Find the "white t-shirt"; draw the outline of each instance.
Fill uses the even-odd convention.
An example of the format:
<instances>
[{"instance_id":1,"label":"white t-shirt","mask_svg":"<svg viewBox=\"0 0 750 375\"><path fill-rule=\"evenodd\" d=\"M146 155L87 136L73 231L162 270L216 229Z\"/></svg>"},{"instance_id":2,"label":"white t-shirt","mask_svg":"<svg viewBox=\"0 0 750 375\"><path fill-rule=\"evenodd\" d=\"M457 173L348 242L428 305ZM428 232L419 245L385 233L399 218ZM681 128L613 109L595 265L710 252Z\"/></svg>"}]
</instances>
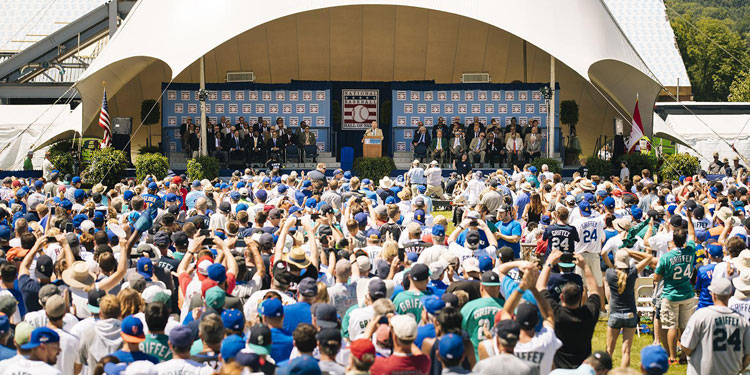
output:
<instances>
[{"instance_id":1,"label":"white t-shirt","mask_svg":"<svg viewBox=\"0 0 750 375\"><path fill-rule=\"evenodd\" d=\"M211 375L214 371L212 367L203 364L190 359L182 359L177 358L157 364L155 367L159 375Z\"/></svg>"},{"instance_id":2,"label":"white t-shirt","mask_svg":"<svg viewBox=\"0 0 750 375\"><path fill-rule=\"evenodd\" d=\"M39 311L28 312L24 317L24 321L30 324L35 328L43 327L48 324L48 319L46 314L44 310L37 310ZM63 330L70 332L71 330L79 321L74 315L70 313L66 313L63 318Z\"/></svg>"},{"instance_id":3,"label":"white t-shirt","mask_svg":"<svg viewBox=\"0 0 750 375\"><path fill-rule=\"evenodd\" d=\"M730 280L731 282L735 277L739 276L739 270L733 264L732 266L734 269L733 275L729 276L727 270L728 265L727 261L723 261L715 265L713 272L713 278L725 278Z\"/></svg>"},{"instance_id":4,"label":"white t-shirt","mask_svg":"<svg viewBox=\"0 0 750 375\"><path fill-rule=\"evenodd\" d=\"M602 249L603 253L605 251L608 253L614 253L621 248L623 244L623 240L618 235L611 238L607 241ZM644 248L642 239L638 236L635 243L632 248L629 248L629 250L640 251Z\"/></svg>"},{"instance_id":5,"label":"white t-shirt","mask_svg":"<svg viewBox=\"0 0 750 375\"><path fill-rule=\"evenodd\" d=\"M42 361L34 361L23 357L15 359L9 359L10 363L2 369L2 374L7 375L61 375L60 370Z\"/></svg>"},{"instance_id":6,"label":"white t-shirt","mask_svg":"<svg viewBox=\"0 0 750 375\"><path fill-rule=\"evenodd\" d=\"M473 257L473 251L462 246L455 242L451 242L448 247L448 251L454 254L458 257L460 263L462 264L467 258Z\"/></svg>"},{"instance_id":7,"label":"white t-shirt","mask_svg":"<svg viewBox=\"0 0 750 375\"><path fill-rule=\"evenodd\" d=\"M61 329L54 329L60 337L60 352L57 359L57 363L53 366L64 374L73 374L75 365L76 362L80 363L78 349L80 345L79 338Z\"/></svg>"},{"instance_id":8,"label":"white t-shirt","mask_svg":"<svg viewBox=\"0 0 750 375\"><path fill-rule=\"evenodd\" d=\"M75 309L75 316L80 319L90 318L91 314L87 307L88 305L88 293L80 289L76 288L69 288L70 292L72 304Z\"/></svg>"},{"instance_id":9,"label":"white t-shirt","mask_svg":"<svg viewBox=\"0 0 750 375\"><path fill-rule=\"evenodd\" d=\"M349 314L349 325L348 329L350 342L362 337L368 324L372 319L374 315L374 310L372 305L352 310Z\"/></svg>"},{"instance_id":10,"label":"white t-shirt","mask_svg":"<svg viewBox=\"0 0 750 375\"><path fill-rule=\"evenodd\" d=\"M665 254L669 251L669 242L671 242L673 238L673 232L668 232L663 231L654 235L648 239L648 244L652 249L656 251L657 258Z\"/></svg>"},{"instance_id":11,"label":"white t-shirt","mask_svg":"<svg viewBox=\"0 0 750 375\"><path fill-rule=\"evenodd\" d=\"M591 217L581 217L572 223L579 233L580 241L576 242L575 247L575 253L594 253L598 254L601 250L604 237L604 226L602 221L595 217L589 216Z\"/></svg>"},{"instance_id":12,"label":"white t-shirt","mask_svg":"<svg viewBox=\"0 0 750 375\"><path fill-rule=\"evenodd\" d=\"M258 305L265 295L270 292L274 292L281 296L281 300L283 305L289 305L297 302L290 296L288 294L281 291L269 289L264 289L266 290L261 290L254 293L249 297L243 306L243 312L245 316L246 320L250 320L254 317L258 315Z\"/></svg>"},{"instance_id":13,"label":"white t-shirt","mask_svg":"<svg viewBox=\"0 0 750 375\"><path fill-rule=\"evenodd\" d=\"M539 370L539 374L547 374L551 371L554 357L557 350L562 346L562 342L556 336L554 330L544 326L540 331L535 334L531 341L524 343L517 343L514 349L514 355L519 358L526 360L538 366Z\"/></svg>"},{"instance_id":14,"label":"white t-shirt","mask_svg":"<svg viewBox=\"0 0 750 375\"><path fill-rule=\"evenodd\" d=\"M417 263L421 263L429 266L431 263L436 262L440 259L440 256L448 251L447 247L443 245L434 245L429 247L422 251L418 258Z\"/></svg>"}]
</instances>

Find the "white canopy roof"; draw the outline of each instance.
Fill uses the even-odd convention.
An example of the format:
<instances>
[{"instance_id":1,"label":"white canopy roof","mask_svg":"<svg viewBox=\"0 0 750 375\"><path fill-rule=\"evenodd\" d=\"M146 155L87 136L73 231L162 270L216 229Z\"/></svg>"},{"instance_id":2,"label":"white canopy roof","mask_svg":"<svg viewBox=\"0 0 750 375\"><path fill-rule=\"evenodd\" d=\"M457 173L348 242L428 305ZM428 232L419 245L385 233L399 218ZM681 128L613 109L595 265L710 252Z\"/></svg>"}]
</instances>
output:
<instances>
[{"instance_id":1,"label":"white canopy roof","mask_svg":"<svg viewBox=\"0 0 750 375\"><path fill-rule=\"evenodd\" d=\"M71 136L76 133L81 134L82 105L75 108L77 109L71 110L69 105L60 104L56 105L0 105L0 170L21 170L28 150L34 151L51 143L56 140ZM44 156L36 153L33 160L36 169L41 169L41 160ZM28 127L28 131L22 131Z\"/></svg>"},{"instance_id":2,"label":"white canopy roof","mask_svg":"<svg viewBox=\"0 0 750 375\"><path fill-rule=\"evenodd\" d=\"M669 139L688 146L692 149L682 150L694 155L701 155L702 165L706 167L713 153L718 152L721 158L725 157L732 159L736 154L724 140L734 145L740 155L750 155L750 114L700 115L684 114L680 115L670 114L664 122L658 116L654 114L654 135L660 137Z\"/></svg>"},{"instance_id":3,"label":"white canopy roof","mask_svg":"<svg viewBox=\"0 0 750 375\"><path fill-rule=\"evenodd\" d=\"M495 0L456 1L450 0L383 0L379 1L355 0L279 0L271 2L236 0L211 1L199 0L140 0L135 6L106 47L83 75L77 86L83 100L84 112L83 122L87 127L94 123L101 99L101 81L107 81L108 95L113 95L152 63L161 59L167 66L173 78L206 53L245 31L279 18L312 10L353 5L390 5L430 9L472 18L507 31L533 44L554 56L581 76L595 84L614 104L628 121L635 104L636 94L640 94L640 102L646 133L650 135L652 107L660 88L653 78L652 73L629 42L601 0L529 0L525 1ZM533 28L528 22L533 19Z\"/></svg>"}]
</instances>

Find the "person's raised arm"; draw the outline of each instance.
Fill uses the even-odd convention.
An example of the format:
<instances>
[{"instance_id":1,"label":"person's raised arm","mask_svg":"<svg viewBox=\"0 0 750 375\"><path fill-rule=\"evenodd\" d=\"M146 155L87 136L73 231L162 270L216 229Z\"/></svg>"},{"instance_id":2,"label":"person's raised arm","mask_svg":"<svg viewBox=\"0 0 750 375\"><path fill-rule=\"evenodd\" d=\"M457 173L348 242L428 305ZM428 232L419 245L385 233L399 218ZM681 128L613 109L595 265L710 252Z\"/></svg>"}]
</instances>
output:
<instances>
[{"instance_id":1,"label":"person's raised arm","mask_svg":"<svg viewBox=\"0 0 750 375\"><path fill-rule=\"evenodd\" d=\"M555 249L557 250L552 251L547 258L546 262L537 281L536 288L538 290L545 290L547 287L548 279L549 279L552 267L558 262L563 253L559 250Z\"/></svg>"},{"instance_id":2,"label":"person's raised arm","mask_svg":"<svg viewBox=\"0 0 750 375\"><path fill-rule=\"evenodd\" d=\"M238 272L238 265L232 253L230 248L229 241L225 241L217 237L214 237L214 243L223 254L224 256L223 262L227 263L226 264L226 269L227 273L231 273L236 276ZM234 240L236 242L236 236ZM233 242L231 245L233 246Z\"/></svg>"},{"instance_id":3,"label":"person's raised arm","mask_svg":"<svg viewBox=\"0 0 750 375\"><path fill-rule=\"evenodd\" d=\"M587 264L581 254L575 254L574 257L576 265L584 270L584 278L585 284L588 290L589 295L598 295L598 287L595 279L592 272L588 267Z\"/></svg>"},{"instance_id":4,"label":"person's raised arm","mask_svg":"<svg viewBox=\"0 0 750 375\"><path fill-rule=\"evenodd\" d=\"M686 211L687 220L688 224L688 232L687 241L695 241L695 230L692 218L692 211ZM729 225L727 224L729 223L724 223L725 226Z\"/></svg>"},{"instance_id":5,"label":"person's raised arm","mask_svg":"<svg viewBox=\"0 0 750 375\"><path fill-rule=\"evenodd\" d=\"M497 240L485 220L479 220L479 226L484 232L490 245L495 247L499 246Z\"/></svg>"},{"instance_id":6,"label":"person's raised arm","mask_svg":"<svg viewBox=\"0 0 750 375\"><path fill-rule=\"evenodd\" d=\"M108 291L117 286L125 276L128 267L129 259L128 253L129 254L134 244L139 238L141 233L138 231L134 231L132 235L127 239L125 246L122 246L120 250L120 256L117 267L114 273L110 275L96 285L99 290Z\"/></svg>"},{"instance_id":7,"label":"person's raised arm","mask_svg":"<svg viewBox=\"0 0 750 375\"><path fill-rule=\"evenodd\" d=\"M639 273L647 266L651 264L653 258L650 254L638 251L628 250L628 254L633 258L638 261L636 268Z\"/></svg>"},{"instance_id":8,"label":"person's raised arm","mask_svg":"<svg viewBox=\"0 0 750 375\"><path fill-rule=\"evenodd\" d=\"M19 267L18 272L18 276L25 275L30 275L30 266L36 254L47 242L46 237L40 236L30 250L23 259ZM67 265L70 266L71 262Z\"/></svg>"},{"instance_id":9,"label":"person's raised arm","mask_svg":"<svg viewBox=\"0 0 750 375\"><path fill-rule=\"evenodd\" d=\"M198 253L202 246L203 241L206 236L196 236L185 254L179 264L176 273L179 275L187 271L194 255Z\"/></svg>"},{"instance_id":10,"label":"person's raised arm","mask_svg":"<svg viewBox=\"0 0 750 375\"><path fill-rule=\"evenodd\" d=\"M515 268L523 269L523 268L528 266L531 263L527 261L512 261L510 262L503 263L497 266L496 270L498 274L501 279L511 270Z\"/></svg>"},{"instance_id":11,"label":"person's raised arm","mask_svg":"<svg viewBox=\"0 0 750 375\"><path fill-rule=\"evenodd\" d=\"M734 219L735 218L731 217L728 219L728 223L725 223L725 224L720 235L717 240L717 243L722 244L724 244L732 228Z\"/></svg>"},{"instance_id":12,"label":"person's raised arm","mask_svg":"<svg viewBox=\"0 0 750 375\"><path fill-rule=\"evenodd\" d=\"M502 319L512 319L515 310L526 290L535 289L535 284L537 280L538 274L535 267L533 265L524 267L524 274L517 288L513 290L513 291L505 302L502 312Z\"/></svg>"},{"instance_id":13,"label":"person's raised arm","mask_svg":"<svg viewBox=\"0 0 750 375\"><path fill-rule=\"evenodd\" d=\"M297 217L290 215L286 220L283 225L280 233L278 239L276 246L274 250L274 260L277 261L282 259L283 255L283 249L285 245L287 235L292 225L296 225Z\"/></svg>"},{"instance_id":14,"label":"person's raised arm","mask_svg":"<svg viewBox=\"0 0 750 375\"><path fill-rule=\"evenodd\" d=\"M315 267L319 269L320 260L319 256L317 240L315 233L312 226L312 223L308 217L303 218L301 223L307 234L310 252L310 256L311 260Z\"/></svg>"},{"instance_id":15,"label":"person's raised arm","mask_svg":"<svg viewBox=\"0 0 750 375\"><path fill-rule=\"evenodd\" d=\"M460 224L456 226L449 236L447 240L447 243L452 243L456 241L456 239L459 235L469 224L470 220L466 219L463 219L460 223Z\"/></svg>"}]
</instances>

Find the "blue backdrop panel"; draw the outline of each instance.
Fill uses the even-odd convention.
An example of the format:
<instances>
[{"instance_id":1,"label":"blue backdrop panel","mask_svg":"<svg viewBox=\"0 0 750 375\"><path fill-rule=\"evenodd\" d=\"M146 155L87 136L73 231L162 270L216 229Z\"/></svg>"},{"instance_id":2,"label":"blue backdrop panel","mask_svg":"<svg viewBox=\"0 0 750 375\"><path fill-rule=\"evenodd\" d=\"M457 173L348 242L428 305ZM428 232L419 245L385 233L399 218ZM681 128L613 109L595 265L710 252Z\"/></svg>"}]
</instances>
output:
<instances>
[{"instance_id":1,"label":"blue backdrop panel","mask_svg":"<svg viewBox=\"0 0 750 375\"><path fill-rule=\"evenodd\" d=\"M475 115L486 126L494 117L502 127L509 125L512 117L516 117L518 124L525 125L533 119L538 120L543 140L542 154L546 153L547 125L547 105L540 89L549 84L537 83L515 84L434 84L412 83L393 83L392 99L393 151L411 151L411 145L419 120L429 129L438 122L438 117L443 117L448 125L457 117L462 124L471 124ZM559 126L559 119L555 118L556 145L561 145ZM556 85L555 106L559 109L559 85Z\"/></svg>"},{"instance_id":2,"label":"blue backdrop panel","mask_svg":"<svg viewBox=\"0 0 750 375\"><path fill-rule=\"evenodd\" d=\"M273 126L277 117L282 117L286 126L292 128L295 132L303 120L312 126L311 131L317 134L317 142L319 151L331 151L331 84L324 82L297 82L288 84L219 83L205 84L209 95L206 101L208 122L215 125L222 116L229 117L232 124L238 123L240 117L244 117L250 125L257 123L259 118L267 119ZM162 83L162 89L168 89L162 101L162 144L167 155L173 152L183 152L180 137L180 126L188 117L192 117L195 124L200 124L200 103L198 99L199 84L172 84L167 87L167 83Z\"/></svg>"}]
</instances>

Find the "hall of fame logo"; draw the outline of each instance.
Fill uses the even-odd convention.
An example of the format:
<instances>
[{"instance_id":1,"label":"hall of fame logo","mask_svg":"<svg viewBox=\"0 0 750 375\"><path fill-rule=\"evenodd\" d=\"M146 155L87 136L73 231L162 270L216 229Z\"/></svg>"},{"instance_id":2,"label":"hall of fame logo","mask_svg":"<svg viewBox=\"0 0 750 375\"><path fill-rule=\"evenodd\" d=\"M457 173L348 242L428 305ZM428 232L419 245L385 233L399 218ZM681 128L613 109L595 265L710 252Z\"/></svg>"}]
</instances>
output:
<instances>
[{"instance_id":1,"label":"hall of fame logo","mask_svg":"<svg viewBox=\"0 0 750 375\"><path fill-rule=\"evenodd\" d=\"M406 126L407 120L405 116L398 116L397 119L397 125L402 126Z\"/></svg>"},{"instance_id":2,"label":"hall of fame logo","mask_svg":"<svg viewBox=\"0 0 750 375\"><path fill-rule=\"evenodd\" d=\"M221 98L224 102L225 101L231 100L232 94L231 96L231 91L222 91L221 94Z\"/></svg>"},{"instance_id":3,"label":"hall of fame logo","mask_svg":"<svg viewBox=\"0 0 750 375\"><path fill-rule=\"evenodd\" d=\"M521 113L521 104L512 104L512 113Z\"/></svg>"},{"instance_id":4,"label":"hall of fame logo","mask_svg":"<svg viewBox=\"0 0 750 375\"><path fill-rule=\"evenodd\" d=\"M175 103L174 108L174 112L177 113L183 113L184 111L184 105L181 103Z\"/></svg>"},{"instance_id":5,"label":"hall of fame logo","mask_svg":"<svg viewBox=\"0 0 750 375\"><path fill-rule=\"evenodd\" d=\"M424 92L423 96L425 101L432 101L434 96L433 92L431 91L426 91L428 92Z\"/></svg>"},{"instance_id":6,"label":"hall of fame logo","mask_svg":"<svg viewBox=\"0 0 750 375\"><path fill-rule=\"evenodd\" d=\"M264 101L268 101L272 100L272 95L270 91L263 91L262 94L262 100Z\"/></svg>"},{"instance_id":7,"label":"hall of fame logo","mask_svg":"<svg viewBox=\"0 0 750 375\"><path fill-rule=\"evenodd\" d=\"M228 105L229 112L230 114L234 114L238 113L238 104L235 104L233 103Z\"/></svg>"},{"instance_id":8,"label":"hall of fame logo","mask_svg":"<svg viewBox=\"0 0 750 375\"><path fill-rule=\"evenodd\" d=\"M481 111L481 105L479 104L472 104L471 109L471 113L476 114L480 113Z\"/></svg>"},{"instance_id":9,"label":"hall of fame logo","mask_svg":"<svg viewBox=\"0 0 750 375\"><path fill-rule=\"evenodd\" d=\"M440 113L440 108L441 108L440 104L431 104L431 110L430 112L434 114L436 113Z\"/></svg>"},{"instance_id":10,"label":"hall of fame logo","mask_svg":"<svg viewBox=\"0 0 750 375\"><path fill-rule=\"evenodd\" d=\"M405 104L404 105L404 113L410 114L413 113L413 104L409 103Z\"/></svg>"},{"instance_id":11,"label":"hall of fame logo","mask_svg":"<svg viewBox=\"0 0 750 375\"><path fill-rule=\"evenodd\" d=\"M425 114L426 112L426 108L427 108L426 104L418 104L417 109L417 113L421 114Z\"/></svg>"},{"instance_id":12,"label":"hall of fame logo","mask_svg":"<svg viewBox=\"0 0 750 375\"><path fill-rule=\"evenodd\" d=\"M444 112L447 114L453 114L454 112L454 105L452 104L445 104L444 107Z\"/></svg>"},{"instance_id":13,"label":"hall of fame logo","mask_svg":"<svg viewBox=\"0 0 750 375\"><path fill-rule=\"evenodd\" d=\"M303 101L311 101L313 96L312 95L312 91L303 91Z\"/></svg>"},{"instance_id":14,"label":"hall of fame logo","mask_svg":"<svg viewBox=\"0 0 750 375\"><path fill-rule=\"evenodd\" d=\"M177 125L177 120L176 116L169 116L167 121L168 125Z\"/></svg>"},{"instance_id":15,"label":"hall of fame logo","mask_svg":"<svg viewBox=\"0 0 750 375\"><path fill-rule=\"evenodd\" d=\"M503 103L504 104L498 104L497 109L497 113L500 114L504 114L508 113L508 105Z\"/></svg>"},{"instance_id":16,"label":"hall of fame logo","mask_svg":"<svg viewBox=\"0 0 750 375\"><path fill-rule=\"evenodd\" d=\"M306 112L306 105L304 104L296 104L295 108L296 112L296 113L301 114Z\"/></svg>"},{"instance_id":17,"label":"hall of fame logo","mask_svg":"<svg viewBox=\"0 0 750 375\"><path fill-rule=\"evenodd\" d=\"M218 113L223 113L225 110L224 104L216 104L215 107L215 113L220 114Z\"/></svg>"},{"instance_id":18,"label":"hall of fame logo","mask_svg":"<svg viewBox=\"0 0 750 375\"><path fill-rule=\"evenodd\" d=\"M510 101L514 100L515 96L515 95L514 91L506 91L505 94L505 99L506 101Z\"/></svg>"},{"instance_id":19,"label":"hall of fame logo","mask_svg":"<svg viewBox=\"0 0 750 375\"><path fill-rule=\"evenodd\" d=\"M491 97L493 101L497 101L501 100L501 91L493 91L492 90Z\"/></svg>"},{"instance_id":20,"label":"hall of fame logo","mask_svg":"<svg viewBox=\"0 0 750 375\"><path fill-rule=\"evenodd\" d=\"M420 92L418 91L411 91L410 93L410 97L412 101L419 101L420 99Z\"/></svg>"},{"instance_id":21,"label":"hall of fame logo","mask_svg":"<svg viewBox=\"0 0 750 375\"><path fill-rule=\"evenodd\" d=\"M197 104L191 103L189 104L188 105L188 113L193 113L191 114L197 113Z\"/></svg>"},{"instance_id":22,"label":"hall of fame logo","mask_svg":"<svg viewBox=\"0 0 750 375\"><path fill-rule=\"evenodd\" d=\"M482 101L486 101L487 99L487 91L478 91L477 98L478 96L478 100Z\"/></svg>"},{"instance_id":23,"label":"hall of fame logo","mask_svg":"<svg viewBox=\"0 0 750 375\"><path fill-rule=\"evenodd\" d=\"M255 112L259 114L266 113L265 104L256 104L255 107Z\"/></svg>"},{"instance_id":24,"label":"hall of fame logo","mask_svg":"<svg viewBox=\"0 0 750 375\"><path fill-rule=\"evenodd\" d=\"M181 100L190 100L190 91L181 91L180 94Z\"/></svg>"},{"instance_id":25,"label":"hall of fame logo","mask_svg":"<svg viewBox=\"0 0 750 375\"><path fill-rule=\"evenodd\" d=\"M257 101L258 99L258 91L249 91L248 95L248 99L251 101Z\"/></svg>"},{"instance_id":26,"label":"hall of fame logo","mask_svg":"<svg viewBox=\"0 0 750 375\"><path fill-rule=\"evenodd\" d=\"M406 92L407 91L397 91L397 100L402 101L406 100L407 95Z\"/></svg>"},{"instance_id":27,"label":"hall of fame logo","mask_svg":"<svg viewBox=\"0 0 750 375\"><path fill-rule=\"evenodd\" d=\"M238 101L244 101L245 99L245 93L243 90L239 90L234 92L235 100Z\"/></svg>"},{"instance_id":28,"label":"hall of fame logo","mask_svg":"<svg viewBox=\"0 0 750 375\"><path fill-rule=\"evenodd\" d=\"M316 91L316 100L319 101L325 101L326 99L326 92L324 91Z\"/></svg>"},{"instance_id":29,"label":"hall of fame logo","mask_svg":"<svg viewBox=\"0 0 750 375\"><path fill-rule=\"evenodd\" d=\"M461 98L461 92L459 91L451 91L451 100L454 101L459 101Z\"/></svg>"},{"instance_id":30,"label":"hall of fame logo","mask_svg":"<svg viewBox=\"0 0 750 375\"><path fill-rule=\"evenodd\" d=\"M290 126L298 126L299 124L299 118L295 116L293 117L289 117L289 122Z\"/></svg>"},{"instance_id":31,"label":"hall of fame logo","mask_svg":"<svg viewBox=\"0 0 750 375\"><path fill-rule=\"evenodd\" d=\"M404 137L405 139L409 139L413 138L413 130L409 130L404 130Z\"/></svg>"},{"instance_id":32,"label":"hall of fame logo","mask_svg":"<svg viewBox=\"0 0 750 375\"><path fill-rule=\"evenodd\" d=\"M547 113L547 105L545 104L539 104L538 107L539 108L538 112L541 113Z\"/></svg>"},{"instance_id":33,"label":"hall of fame logo","mask_svg":"<svg viewBox=\"0 0 750 375\"><path fill-rule=\"evenodd\" d=\"M434 122L433 117L431 116L426 116L428 117L424 117L424 121L423 122L425 126L433 126Z\"/></svg>"},{"instance_id":34,"label":"hall of fame logo","mask_svg":"<svg viewBox=\"0 0 750 375\"><path fill-rule=\"evenodd\" d=\"M495 112L495 105L493 104L485 104L485 113L488 114L494 114Z\"/></svg>"},{"instance_id":35,"label":"hall of fame logo","mask_svg":"<svg viewBox=\"0 0 750 375\"><path fill-rule=\"evenodd\" d=\"M542 93L539 91L533 91L532 94L532 100L537 101L542 100Z\"/></svg>"},{"instance_id":36,"label":"hall of fame logo","mask_svg":"<svg viewBox=\"0 0 750 375\"><path fill-rule=\"evenodd\" d=\"M292 112L292 105L290 104L283 104L282 109L282 113L287 114L291 114Z\"/></svg>"},{"instance_id":37,"label":"hall of fame logo","mask_svg":"<svg viewBox=\"0 0 750 375\"><path fill-rule=\"evenodd\" d=\"M518 100L521 101L527 101L528 99L528 91L519 91L518 94Z\"/></svg>"},{"instance_id":38,"label":"hall of fame logo","mask_svg":"<svg viewBox=\"0 0 750 375\"><path fill-rule=\"evenodd\" d=\"M276 100L279 101L285 101L286 99L286 95L285 91L276 91L275 94Z\"/></svg>"},{"instance_id":39,"label":"hall of fame logo","mask_svg":"<svg viewBox=\"0 0 750 375\"><path fill-rule=\"evenodd\" d=\"M174 90L169 90L167 93L167 99L170 100L176 100L176 91ZM188 95L189 97L189 94Z\"/></svg>"},{"instance_id":40,"label":"hall of fame logo","mask_svg":"<svg viewBox=\"0 0 750 375\"><path fill-rule=\"evenodd\" d=\"M316 125L322 127L326 125L326 118L323 116L319 116L317 117L316 118Z\"/></svg>"},{"instance_id":41,"label":"hall of fame logo","mask_svg":"<svg viewBox=\"0 0 750 375\"><path fill-rule=\"evenodd\" d=\"M438 101L446 101L447 99L447 92L445 91L438 91L437 96Z\"/></svg>"},{"instance_id":42,"label":"hall of fame logo","mask_svg":"<svg viewBox=\"0 0 750 375\"><path fill-rule=\"evenodd\" d=\"M465 91L464 94L464 100L467 101L473 101L474 99L474 92L472 91Z\"/></svg>"},{"instance_id":43,"label":"hall of fame logo","mask_svg":"<svg viewBox=\"0 0 750 375\"><path fill-rule=\"evenodd\" d=\"M526 113L533 113L535 110L535 105L533 104L527 104L526 103L525 108Z\"/></svg>"},{"instance_id":44,"label":"hall of fame logo","mask_svg":"<svg viewBox=\"0 0 750 375\"><path fill-rule=\"evenodd\" d=\"M291 91L289 94L289 100L292 101L298 101L299 97L299 95L298 91Z\"/></svg>"},{"instance_id":45,"label":"hall of fame logo","mask_svg":"<svg viewBox=\"0 0 750 375\"><path fill-rule=\"evenodd\" d=\"M406 143L404 142L397 142L397 151L402 151L400 152L406 151Z\"/></svg>"},{"instance_id":46,"label":"hall of fame logo","mask_svg":"<svg viewBox=\"0 0 750 375\"><path fill-rule=\"evenodd\" d=\"M278 108L278 104L274 103L270 104L269 105L269 113L274 114L278 114L279 110Z\"/></svg>"},{"instance_id":47,"label":"hall of fame logo","mask_svg":"<svg viewBox=\"0 0 750 375\"><path fill-rule=\"evenodd\" d=\"M467 105L465 104L459 104L458 107L458 112L459 114L463 114L467 113Z\"/></svg>"},{"instance_id":48,"label":"hall of fame logo","mask_svg":"<svg viewBox=\"0 0 750 375\"><path fill-rule=\"evenodd\" d=\"M319 113L319 105L317 104L310 104L309 107L309 112L313 114L315 114Z\"/></svg>"},{"instance_id":49,"label":"hall of fame logo","mask_svg":"<svg viewBox=\"0 0 750 375\"><path fill-rule=\"evenodd\" d=\"M411 117L411 126L418 126L420 121L421 121L420 117Z\"/></svg>"}]
</instances>

